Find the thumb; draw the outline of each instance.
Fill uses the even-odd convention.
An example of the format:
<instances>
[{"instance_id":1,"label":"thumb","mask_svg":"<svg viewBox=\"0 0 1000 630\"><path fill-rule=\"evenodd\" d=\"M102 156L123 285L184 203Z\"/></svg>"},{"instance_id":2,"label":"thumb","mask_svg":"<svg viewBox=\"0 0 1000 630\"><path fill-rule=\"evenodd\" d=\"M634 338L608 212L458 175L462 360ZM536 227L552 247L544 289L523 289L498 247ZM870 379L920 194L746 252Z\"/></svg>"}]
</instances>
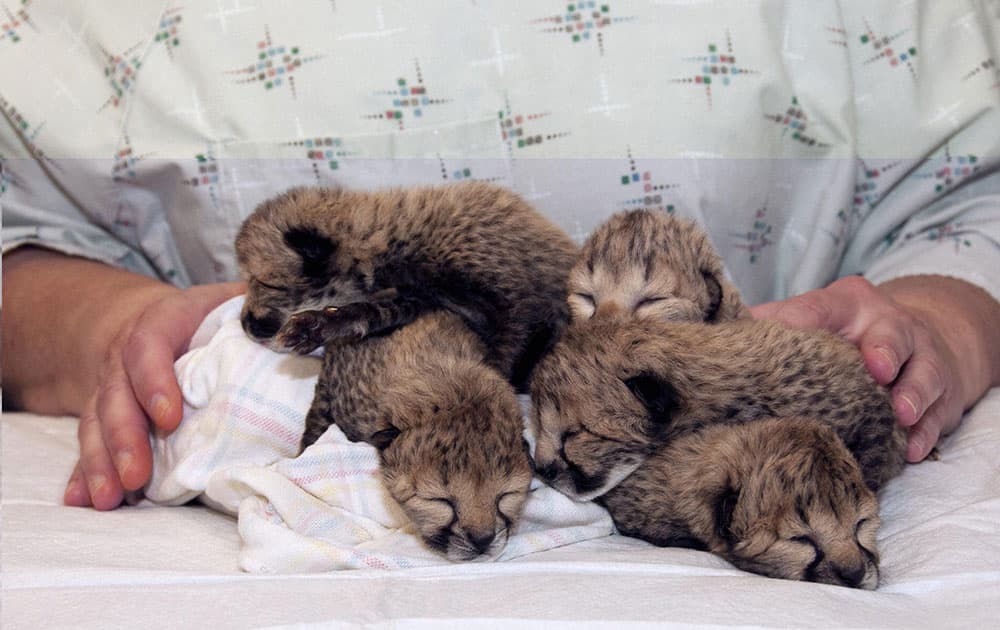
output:
<instances>
[{"instance_id":1,"label":"thumb","mask_svg":"<svg viewBox=\"0 0 1000 630\"><path fill-rule=\"evenodd\" d=\"M751 315L756 319L765 319L777 321L793 328L802 328L835 330L837 315L840 309L836 309L829 295L821 290L806 293L786 300L765 303L750 308Z\"/></svg>"},{"instance_id":2,"label":"thumb","mask_svg":"<svg viewBox=\"0 0 1000 630\"><path fill-rule=\"evenodd\" d=\"M755 319L775 319L777 313L784 301L772 301L749 307L750 314Z\"/></svg>"},{"instance_id":3,"label":"thumb","mask_svg":"<svg viewBox=\"0 0 1000 630\"><path fill-rule=\"evenodd\" d=\"M853 291L847 286L835 283L825 288L811 291L786 300L766 303L751 308L751 315L756 319L766 319L779 322L791 328L806 329L822 329L839 335L855 343L869 323L871 305L864 300L864 295Z\"/></svg>"},{"instance_id":4,"label":"thumb","mask_svg":"<svg viewBox=\"0 0 1000 630\"><path fill-rule=\"evenodd\" d=\"M156 426L167 431L173 430L180 423L182 415L182 395L173 370L174 361L188 349L191 338L206 315L218 305L245 290L244 283L223 283L196 287L166 298L146 311L139 320L123 350L123 365L136 398Z\"/></svg>"}]
</instances>

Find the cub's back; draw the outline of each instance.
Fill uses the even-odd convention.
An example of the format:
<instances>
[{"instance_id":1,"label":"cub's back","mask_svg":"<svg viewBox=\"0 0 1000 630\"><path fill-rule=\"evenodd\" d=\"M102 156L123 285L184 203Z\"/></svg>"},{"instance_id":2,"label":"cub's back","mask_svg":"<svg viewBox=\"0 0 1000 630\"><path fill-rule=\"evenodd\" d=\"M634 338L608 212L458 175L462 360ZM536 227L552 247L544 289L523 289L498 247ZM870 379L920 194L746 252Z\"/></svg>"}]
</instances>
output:
<instances>
[{"instance_id":1,"label":"cub's back","mask_svg":"<svg viewBox=\"0 0 1000 630\"><path fill-rule=\"evenodd\" d=\"M422 258L430 265L482 277L484 281L521 295L549 288L565 292L566 271L577 255L577 247L563 231L510 190L488 183L470 182L445 186L407 188L381 191L376 195L363 192L345 192L343 207L353 208L346 220L338 220L332 229L357 231L359 237L377 240L389 255L418 261Z\"/></svg>"},{"instance_id":2,"label":"cub's back","mask_svg":"<svg viewBox=\"0 0 1000 630\"><path fill-rule=\"evenodd\" d=\"M593 486L603 488L636 467L649 453L679 435L715 423L739 423L770 416L802 416L819 418L833 428L860 462L867 483L875 489L902 468L905 434L897 425L888 392L869 375L856 348L828 332L809 330L793 330L763 320L738 320L710 325L699 323L664 323L640 317L598 317L571 325L550 354L539 365L532 380L533 418L537 432L536 453L539 468L549 471L561 490L572 492L571 478L578 488Z\"/></svg>"},{"instance_id":3,"label":"cub's back","mask_svg":"<svg viewBox=\"0 0 1000 630\"><path fill-rule=\"evenodd\" d=\"M354 343L328 347L323 356L323 366L318 379L302 448L314 442L331 423L336 423L350 440L370 442L374 434L384 429L385 408L394 388L417 383L423 378L441 378L447 382L450 374L482 364L485 350L479 338L465 326L459 316L446 311L437 311L425 315L387 335L371 337Z\"/></svg>"}]
</instances>

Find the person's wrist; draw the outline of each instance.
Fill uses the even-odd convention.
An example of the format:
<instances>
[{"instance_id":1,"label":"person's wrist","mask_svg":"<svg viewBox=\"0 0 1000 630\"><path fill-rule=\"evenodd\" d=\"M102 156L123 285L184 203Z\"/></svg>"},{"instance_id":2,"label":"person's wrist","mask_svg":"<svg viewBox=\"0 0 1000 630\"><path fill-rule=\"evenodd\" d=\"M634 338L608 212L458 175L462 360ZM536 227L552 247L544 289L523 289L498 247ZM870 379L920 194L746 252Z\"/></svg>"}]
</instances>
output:
<instances>
[{"instance_id":1,"label":"person's wrist","mask_svg":"<svg viewBox=\"0 0 1000 630\"><path fill-rule=\"evenodd\" d=\"M179 293L180 289L150 279L149 283L143 282L130 285L105 293L105 300L101 301L95 300L90 304L90 308L82 310L79 315L82 319L92 321L95 331L90 337L90 347L87 351L101 355L111 345L113 341L134 324L143 312L157 302L173 294Z\"/></svg>"}]
</instances>

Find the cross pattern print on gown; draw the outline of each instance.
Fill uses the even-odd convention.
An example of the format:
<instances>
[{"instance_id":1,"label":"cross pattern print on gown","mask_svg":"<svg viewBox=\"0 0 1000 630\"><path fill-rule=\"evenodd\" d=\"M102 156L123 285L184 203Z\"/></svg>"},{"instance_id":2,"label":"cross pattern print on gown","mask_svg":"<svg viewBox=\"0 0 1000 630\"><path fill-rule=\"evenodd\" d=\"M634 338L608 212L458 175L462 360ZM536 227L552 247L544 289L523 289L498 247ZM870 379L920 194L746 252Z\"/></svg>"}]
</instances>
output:
<instances>
[{"instance_id":1,"label":"cross pattern print on gown","mask_svg":"<svg viewBox=\"0 0 1000 630\"><path fill-rule=\"evenodd\" d=\"M916 71L913 64L913 60L917 54L917 48L913 46L902 46L896 43L899 38L908 33L910 29L904 29L891 35L877 34L866 18L865 23L865 32L859 37L861 44L870 48L875 54L864 61L865 65L869 65L885 59L890 67L907 67L912 77L916 80Z\"/></svg>"},{"instance_id":2,"label":"cross pattern print on gown","mask_svg":"<svg viewBox=\"0 0 1000 630\"><path fill-rule=\"evenodd\" d=\"M562 13L533 20L532 24L543 24L542 32L566 34L570 42L577 43L596 42L600 55L604 56L605 48L604 34L615 24L637 20L635 16L611 16L611 4L607 2L601 3L592 0L582 0L565 5L567 9Z\"/></svg>"},{"instance_id":3,"label":"cross pattern print on gown","mask_svg":"<svg viewBox=\"0 0 1000 630\"><path fill-rule=\"evenodd\" d=\"M687 84L704 87L708 110L713 108L712 85L730 86L737 76L760 74L757 70L737 65L731 34L728 28L725 33L726 44L724 53L716 43L707 44L707 54L683 58L684 61L700 64L700 69L693 76L674 79L671 82Z\"/></svg>"},{"instance_id":4,"label":"cross pattern print on gown","mask_svg":"<svg viewBox=\"0 0 1000 630\"><path fill-rule=\"evenodd\" d=\"M418 58L414 60L416 79L415 81L400 77L396 80L396 86L389 89L375 91L374 95L387 98L387 108L380 112L364 115L365 119L393 121L401 132L405 127L405 122L408 118L417 119L423 116L426 108L448 103L452 99L444 98L431 98L424 83L423 75Z\"/></svg>"},{"instance_id":5,"label":"cross pattern print on gown","mask_svg":"<svg viewBox=\"0 0 1000 630\"><path fill-rule=\"evenodd\" d=\"M620 206L627 209L644 208L673 214L675 210L674 204L667 202L665 192L679 187L679 184L664 184L658 183L649 169L639 170L629 147L627 152L629 167L628 172L620 175L620 183L630 195L619 202Z\"/></svg>"},{"instance_id":6,"label":"cross pattern print on gown","mask_svg":"<svg viewBox=\"0 0 1000 630\"><path fill-rule=\"evenodd\" d=\"M239 76L237 83L258 83L266 90L280 89L287 85L293 98L297 98L294 74L300 70L303 65L322 58L322 55L304 55L298 46L274 45L269 27L265 25L265 38L257 43L256 59L250 64L242 68L226 72Z\"/></svg>"}]
</instances>

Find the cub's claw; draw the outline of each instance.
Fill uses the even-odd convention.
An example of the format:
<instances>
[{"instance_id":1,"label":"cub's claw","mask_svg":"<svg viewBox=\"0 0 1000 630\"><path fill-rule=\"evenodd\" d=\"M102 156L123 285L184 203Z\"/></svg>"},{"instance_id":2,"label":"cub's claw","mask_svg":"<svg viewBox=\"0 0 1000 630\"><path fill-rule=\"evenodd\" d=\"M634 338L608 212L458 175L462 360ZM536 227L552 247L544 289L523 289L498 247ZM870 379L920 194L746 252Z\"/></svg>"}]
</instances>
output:
<instances>
[{"instance_id":1,"label":"cub's claw","mask_svg":"<svg viewBox=\"0 0 1000 630\"><path fill-rule=\"evenodd\" d=\"M290 317L276 335L275 339L278 345L299 354L309 354L324 343L323 332L326 316L324 311L304 311L295 314Z\"/></svg>"},{"instance_id":2,"label":"cub's claw","mask_svg":"<svg viewBox=\"0 0 1000 630\"><path fill-rule=\"evenodd\" d=\"M276 343L282 347L300 354L309 354L317 348L328 343L351 343L362 339L368 334L367 315L364 304L350 304L342 307L327 307L321 310L302 311L291 316L275 337Z\"/></svg>"}]
</instances>

